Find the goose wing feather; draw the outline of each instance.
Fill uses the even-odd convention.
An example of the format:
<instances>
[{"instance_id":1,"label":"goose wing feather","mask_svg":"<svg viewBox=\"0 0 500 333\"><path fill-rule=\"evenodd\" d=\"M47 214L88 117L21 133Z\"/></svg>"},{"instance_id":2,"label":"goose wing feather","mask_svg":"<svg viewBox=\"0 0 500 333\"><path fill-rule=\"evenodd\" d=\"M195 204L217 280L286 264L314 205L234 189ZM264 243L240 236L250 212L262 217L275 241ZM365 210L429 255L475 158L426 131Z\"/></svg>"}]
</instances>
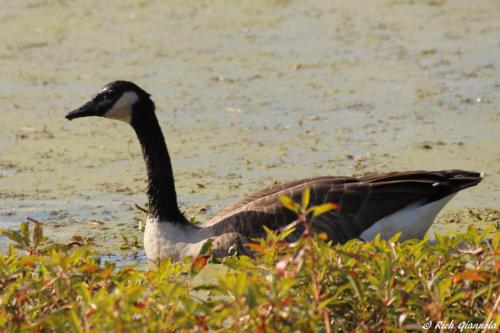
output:
<instances>
[{"instance_id":1,"label":"goose wing feather","mask_svg":"<svg viewBox=\"0 0 500 333\"><path fill-rule=\"evenodd\" d=\"M294 197L300 196L303 191L306 187L312 187L312 184L320 182L329 183L338 183L356 181L356 178L346 177L323 176L321 177L313 177L294 181L281 184L277 184L257 192L251 193L244 198L218 212L211 220L207 222L207 225L212 225L217 223L232 215L239 213L239 212L266 206L269 201L276 203L280 195L287 195Z\"/></svg>"},{"instance_id":2,"label":"goose wing feather","mask_svg":"<svg viewBox=\"0 0 500 333\"><path fill-rule=\"evenodd\" d=\"M313 224L316 231L326 232L330 238L336 242L343 242L357 237L377 221L413 203L437 200L461 189L475 185L481 181L479 173L456 170L449 171L427 171L397 172L380 175L369 175L361 178L343 177L318 177L305 179L274 186L248 196L223 210L206 224L213 226L216 235L222 235L226 233L238 234L247 239L259 237L264 234L263 225L275 230L284 227L293 222L296 218L295 214L283 207L279 201L279 196L287 195L296 201L300 200L304 188L309 187L311 194L310 205L316 205L331 202L339 203L340 207L337 211L325 214L317 218Z\"/></svg>"}]
</instances>

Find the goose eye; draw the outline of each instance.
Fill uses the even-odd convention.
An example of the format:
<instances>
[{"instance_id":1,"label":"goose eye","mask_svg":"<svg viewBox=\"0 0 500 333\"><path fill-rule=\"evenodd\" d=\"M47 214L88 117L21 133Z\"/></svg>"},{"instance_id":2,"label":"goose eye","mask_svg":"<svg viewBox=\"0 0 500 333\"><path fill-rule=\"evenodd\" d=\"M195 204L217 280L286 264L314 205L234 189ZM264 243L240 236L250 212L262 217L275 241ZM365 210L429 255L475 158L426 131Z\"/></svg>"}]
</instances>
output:
<instances>
[{"instance_id":1,"label":"goose eye","mask_svg":"<svg viewBox=\"0 0 500 333\"><path fill-rule=\"evenodd\" d=\"M103 93L101 94L103 95L101 95L103 99L108 99L112 98L113 94L111 91L107 91Z\"/></svg>"}]
</instances>

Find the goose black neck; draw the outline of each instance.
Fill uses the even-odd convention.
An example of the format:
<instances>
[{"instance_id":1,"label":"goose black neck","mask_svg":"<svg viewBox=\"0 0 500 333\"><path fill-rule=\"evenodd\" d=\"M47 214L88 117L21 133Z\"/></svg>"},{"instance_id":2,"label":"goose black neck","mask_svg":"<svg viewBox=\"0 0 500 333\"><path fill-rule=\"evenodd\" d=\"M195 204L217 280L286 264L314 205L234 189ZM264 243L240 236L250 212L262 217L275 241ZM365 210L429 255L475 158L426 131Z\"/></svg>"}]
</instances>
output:
<instances>
[{"instance_id":1,"label":"goose black neck","mask_svg":"<svg viewBox=\"0 0 500 333\"><path fill-rule=\"evenodd\" d=\"M132 125L137 135L141 145L144 159L147 170L148 182L147 193L149 205L149 216L156 218L161 222L182 223L187 223L186 219L180 211L177 203L177 199L171 162L163 134L154 111L155 107L153 102L148 97L147 100L134 105L134 116L132 120Z\"/></svg>"}]
</instances>

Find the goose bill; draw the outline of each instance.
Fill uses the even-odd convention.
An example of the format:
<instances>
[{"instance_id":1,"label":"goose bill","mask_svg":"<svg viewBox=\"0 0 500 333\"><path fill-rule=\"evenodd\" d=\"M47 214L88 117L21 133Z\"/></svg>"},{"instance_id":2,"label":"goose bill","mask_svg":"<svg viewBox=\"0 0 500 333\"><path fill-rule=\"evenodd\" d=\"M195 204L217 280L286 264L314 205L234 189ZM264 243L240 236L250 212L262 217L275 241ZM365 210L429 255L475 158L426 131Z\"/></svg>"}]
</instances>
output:
<instances>
[{"instance_id":1,"label":"goose bill","mask_svg":"<svg viewBox=\"0 0 500 333\"><path fill-rule=\"evenodd\" d=\"M94 101L90 101L76 109L68 113L65 117L66 119L71 120L77 118L92 116L98 116L102 113L100 109L98 103L97 105Z\"/></svg>"}]
</instances>

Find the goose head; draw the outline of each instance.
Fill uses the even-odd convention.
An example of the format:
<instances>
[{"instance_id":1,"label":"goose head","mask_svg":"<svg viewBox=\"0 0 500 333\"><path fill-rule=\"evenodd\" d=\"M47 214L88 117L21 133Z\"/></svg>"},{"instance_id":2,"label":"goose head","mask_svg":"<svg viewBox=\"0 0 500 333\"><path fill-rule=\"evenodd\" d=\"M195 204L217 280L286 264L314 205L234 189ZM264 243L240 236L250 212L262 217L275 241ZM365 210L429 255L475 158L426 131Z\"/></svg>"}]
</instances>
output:
<instances>
[{"instance_id":1,"label":"goose head","mask_svg":"<svg viewBox=\"0 0 500 333\"><path fill-rule=\"evenodd\" d=\"M148 112L152 112L149 110L154 110L154 105L149 94L134 83L129 81L115 81L106 85L93 97L87 102L78 108L70 112L66 115L66 119L71 120L77 118L92 116L96 116L119 120L126 122L132 125L135 119L141 116L141 113ZM150 106L148 107L138 107L140 106Z\"/></svg>"}]
</instances>

